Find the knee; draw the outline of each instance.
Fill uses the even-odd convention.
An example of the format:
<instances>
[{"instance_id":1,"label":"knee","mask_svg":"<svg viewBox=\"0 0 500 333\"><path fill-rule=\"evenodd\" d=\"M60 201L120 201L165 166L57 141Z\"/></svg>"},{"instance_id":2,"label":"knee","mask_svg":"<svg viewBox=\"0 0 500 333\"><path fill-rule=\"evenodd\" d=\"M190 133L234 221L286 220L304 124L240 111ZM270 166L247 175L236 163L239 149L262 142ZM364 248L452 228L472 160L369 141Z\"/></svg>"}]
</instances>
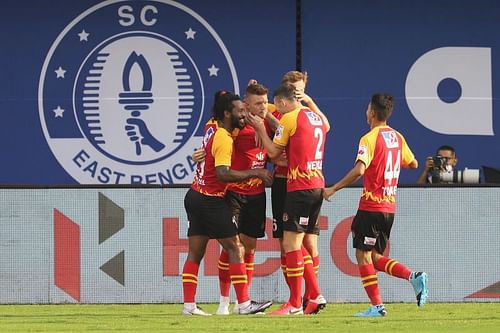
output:
<instances>
[{"instance_id":1,"label":"knee","mask_svg":"<svg viewBox=\"0 0 500 333\"><path fill-rule=\"evenodd\" d=\"M235 241L227 244L226 245L225 249L228 253L230 260L230 262L243 262L243 258L244 252L245 251L244 246L239 242Z\"/></svg>"}]
</instances>

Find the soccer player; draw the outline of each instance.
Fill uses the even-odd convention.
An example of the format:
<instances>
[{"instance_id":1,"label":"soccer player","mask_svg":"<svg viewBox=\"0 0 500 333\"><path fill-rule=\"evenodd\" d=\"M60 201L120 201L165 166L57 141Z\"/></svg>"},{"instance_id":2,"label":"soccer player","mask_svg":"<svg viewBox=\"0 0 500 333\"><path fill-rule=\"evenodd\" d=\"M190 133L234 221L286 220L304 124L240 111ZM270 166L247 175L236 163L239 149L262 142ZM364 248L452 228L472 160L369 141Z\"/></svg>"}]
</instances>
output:
<instances>
[{"instance_id":1,"label":"soccer player","mask_svg":"<svg viewBox=\"0 0 500 333\"><path fill-rule=\"evenodd\" d=\"M387 121L393 110L393 97L387 94L374 94L368 106L366 116L370 131L360 139L355 165L343 178L331 187L326 188L323 195L327 200L339 190L356 181L362 176L364 188L359 203L359 208L353 220L351 228L353 235L353 246L356 250L356 255L359 271L363 285L372 305L367 311L354 314L360 317L379 317L387 314L380 295L376 270L385 272L390 275L410 281L416 294L418 306L424 306L428 295L427 285L427 274L423 272L413 272L404 265L393 259L383 256L393 223L396 205L396 191L401 167L414 169L418 168L418 163L402 135L387 125Z\"/></svg>"},{"instance_id":2,"label":"soccer player","mask_svg":"<svg viewBox=\"0 0 500 333\"><path fill-rule=\"evenodd\" d=\"M240 241L244 247L244 261L246 265L246 271L249 287L252 279L254 267L254 257L258 238L264 237L266 214L266 205L265 184L259 177L253 177L239 182L229 183L227 187L226 198L232 210L233 218L238 227ZM232 170L261 169L266 168L267 152L257 144L255 138L256 134L254 128L246 123L238 132L234 139L231 167ZM246 110L262 119L266 118L268 105L267 88L260 84L254 83L247 86L244 101ZM221 294L220 301L216 314L223 315L229 314L229 302L230 282L229 273L229 255L223 248L220 255L218 265L220 290ZM239 308L235 305L234 312Z\"/></svg>"},{"instance_id":3,"label":"soccer player","mask_svg":"<svg viewBox=\"0 0 500 333\"><path fill-rule=\"evenodd\" d=\"M278 158L285 149L288 162L287 181L287 192L285 202L283 221L283 247L286 254L286 268L290 293L289 301L270 314L279 315L288 315L303 314L301 289L304 272L304 261L301 248L304 238L317 249L317 237L319 230L317 223L322 202L322 192L324 185L324 178L322 172L322 167L324 144L327 128L322 118L308 108L302 106L296 97L296 90L294 86L287 84L279 87L275 90L273 96L275 105L279 112L283 114L273 140L271 142L261 118L247 114L247 122L254 127L267 151L270 158ZM311 308L317 308L316 299L320 293L315 275L310 286Z\"/></svg>"},{"instance_id":4,"label":"soccer player","mask_svg":"<svg viewBox=\"0 0 500 333\"><path fill-rule=\"evenodd\" d=\"M275 166L273 182L271 192L273 216L273 237L279 239L281 251L281 266L288 285L286 269L286 261L285 252L283 248L283 212L286 195L286 187L287 167ZM316 243L313 237L304 238L304 243L302 249L304 261L304 271L305 289L303 299L303 307L306 314L317 313L326 306L326 301L322 295L318 296L315 302L308 308L309 298L309 285L314 283L313 279L317 279L320 265L320 258ZM290 84L295 87L295 96L300 103L306 106L321 117L326 127L327 133L331 127L327 118L321 111L312 98L304 92L309 77L306 72L292 71L288 71L282 78L282 84ZM277 110L271 114L279 120L281 115Z\"/></svg>"},{"instance_id":5,"label":"soccer player","mask_svg":"<svg viewBox=\"0 0 500 333\"><path fill-rule=\"evenodd\" d=\"M265 182L271 181L271 173L265 169L235 170L230 169L233 145L232 130L244 127L245 111L244 105L238 96L228 92L221 91L216 94L213 109L213 118L206 124L203 145L205 152L205 160L197 165L195 176L191 187L185 196L184 203L189 223L188 232L188 242L189 246L188 255L183 268L182 279L184 299L183 315L209 315L196 305L195 298L199 265L205 253L207 244L210 238L216 238L229 255L229 272L231 281L235 289L239 304L239 314L251 314L261 312L271 306L272 302L264 302L260 303L250 300L248 296L248 285L245 264L243 258L243 247L239 241L237 227L232 218L232 212L224 198L227 182L237 182L256 177Z\"/></svg>"}]
</instances>

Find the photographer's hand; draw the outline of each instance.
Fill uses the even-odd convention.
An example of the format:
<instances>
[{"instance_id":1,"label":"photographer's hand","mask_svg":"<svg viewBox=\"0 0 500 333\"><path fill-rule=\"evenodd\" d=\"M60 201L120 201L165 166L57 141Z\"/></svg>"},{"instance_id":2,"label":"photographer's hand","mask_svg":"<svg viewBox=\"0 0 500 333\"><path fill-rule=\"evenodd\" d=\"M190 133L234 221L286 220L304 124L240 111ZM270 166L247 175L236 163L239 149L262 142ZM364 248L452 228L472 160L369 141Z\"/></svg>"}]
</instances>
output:
<instances>
[{"instance_id":1,"label":"photographer's hand","mask_svg":"<svg viewBox=\"0 0 500 333\"><path fill-rule=\"evenodd\" d=\"M419 184L426 184L429 171L433 168L434 165L432 156L428 156L425 161L424 169L417 179L416 183Z\"/></svg>"}]
</instances>

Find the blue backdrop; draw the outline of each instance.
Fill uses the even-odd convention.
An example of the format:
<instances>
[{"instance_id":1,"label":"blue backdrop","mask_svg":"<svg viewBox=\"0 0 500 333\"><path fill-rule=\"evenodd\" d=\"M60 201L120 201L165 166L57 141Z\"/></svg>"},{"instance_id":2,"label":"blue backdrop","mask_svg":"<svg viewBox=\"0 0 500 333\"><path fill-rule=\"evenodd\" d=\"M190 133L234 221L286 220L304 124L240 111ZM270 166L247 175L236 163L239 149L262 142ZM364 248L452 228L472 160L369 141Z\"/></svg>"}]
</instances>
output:
<instances>
[{"instance_id":1,"label":"blue backdrop","mask_svg":"<svg viewBox=\"0 0 500 333\"><path fill-rule=\"evenodd\" d=\"M149 183L190 183L192 165L188 156L201 142L200 127L209 116L213 93L218 89L241 90L252 77L274 89L283 73L295 68L295 1L168 1L19 1L7 0L2 3L0 37L3 45L0 51L0 108L2 116L0 142L3 157L0 169L0 184ZM355 1L302 1L302 66L310 75L307 91L331 120L332 128L326 144L325 175L328 183L336 181L352 166L359 137L367 131L365 113L370 94L380 91L395 94L397 102L390 124L404 134L420 162L444 143L457 148L460 167L500 166L499 145L498 97L495 89L498 76L498 35L500 6L494 1L446 1L419 3L408 1ZM406 171L401 174L402 183L413 183L419 173Z\"/></svg>"},{"instance_id":2,"label":"blue backdrop","mask_svg":"<svg viewBox=\"0 0 500 333\"><path fill-rule=\"evenodd\" d=\"M500 4L496 1L428 1L422 2L406 1L323 1L321 2L303 1L303 67L310 75L308 91L328 115L332 125L326 148L326 180L333 183L352 167L357 151L358 140L368 130L365 113L370 96L376 92L389 92L397 98L390 124L403 133L422 167L426 156L434 155L436 148L445 144L455 146L459 159L458 168L478 168L482 165L500 166L499 146L500 142L499 93L495 88L499 78L499 24ZM408 183L415 183L420 171L402 171L400 181Z\"/></svg>"}]
</instances>

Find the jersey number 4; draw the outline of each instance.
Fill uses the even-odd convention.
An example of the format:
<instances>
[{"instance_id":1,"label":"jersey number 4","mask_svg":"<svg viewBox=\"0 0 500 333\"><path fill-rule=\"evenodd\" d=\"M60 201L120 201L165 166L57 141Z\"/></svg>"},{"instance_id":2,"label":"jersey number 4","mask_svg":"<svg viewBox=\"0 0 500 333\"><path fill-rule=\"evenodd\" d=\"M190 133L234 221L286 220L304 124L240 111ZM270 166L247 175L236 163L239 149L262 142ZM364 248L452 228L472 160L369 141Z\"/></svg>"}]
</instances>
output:
<instances>
[{"instance_id":1,"label":"jersey number 4","mask_svg":"<svg viewBox=\"0 0 500 333\"><path fill-rule=\"evenodd\" d=\"M396 184L398 180L400 173L400 159L401 151L397 149L397 154L395 162L393 159L393 151L389 149L387 156L386 164L385 168L384 177L386 184Z\"/></svg>"}]
</instances>

